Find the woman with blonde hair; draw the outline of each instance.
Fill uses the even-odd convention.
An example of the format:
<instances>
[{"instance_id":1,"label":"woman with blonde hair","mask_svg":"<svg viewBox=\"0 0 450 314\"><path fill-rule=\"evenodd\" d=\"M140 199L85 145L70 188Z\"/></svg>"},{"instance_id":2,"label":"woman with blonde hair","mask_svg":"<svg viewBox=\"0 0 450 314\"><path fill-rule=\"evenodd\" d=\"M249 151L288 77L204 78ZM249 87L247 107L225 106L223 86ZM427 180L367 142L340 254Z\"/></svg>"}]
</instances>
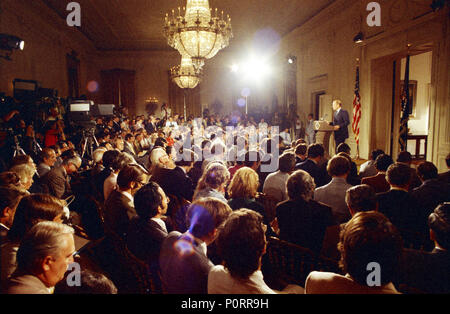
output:
<instances>
[{"instance_id":1,"label":"woman with blonde hair","mask_svg":"<svg viewBox=\"0 0 450 314\"><path fill-rule=\"evenodd\" d=\"M227 202L225 198L225 192L230 176L228 169L222 163L218 162L213 162L208 165L198 183L196 189L194 193L193 200L204 197L213 197L223 201Z\"/></svg>"},{"instance_id":2,"label":"woman with blonde hair","mask_svg":"<svg viewBox=\"0 0 450 314\"><path fill-rule=\"evenodd\" d=\"M257 193L259 185L259 178L257 173L252 169L248 167L243 167L237 170L228 188L228 193L230 198L228 202L229 206L234 210L237 210L243 208L251 209L261 214L264 218L264 222L267 224L267 219L265 211L264 206L256 200Z\"/></svg>"}]
</instances>

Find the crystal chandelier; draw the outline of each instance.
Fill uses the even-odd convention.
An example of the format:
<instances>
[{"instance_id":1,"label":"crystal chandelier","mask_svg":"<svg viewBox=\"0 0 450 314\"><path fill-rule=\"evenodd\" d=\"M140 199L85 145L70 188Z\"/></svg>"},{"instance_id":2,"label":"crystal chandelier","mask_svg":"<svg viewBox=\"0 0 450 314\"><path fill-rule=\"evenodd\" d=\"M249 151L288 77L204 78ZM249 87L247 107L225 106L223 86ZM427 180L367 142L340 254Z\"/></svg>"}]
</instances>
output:
<instances>
[{"instance_id":1,"label":"crystal chandelier","mask_svg":"<svg viewBox=\"0 0 450 314\"><path fill-rule=\"evenodd\" d=\"M181 63L179 66L172 67L170 70L172 79L179 87L183 89L188 88L192 89L196 87L201 80L201 72L195 70L192 61L190 57L186 56L182 56Z\"/></svg>"},{"instance_id":2,"label":"crystal chandelier","mask_svg":"<svg viewBox=\"0 0 450 314\"><path fill-rule=\"evenodd\" d=\"M219 15L216 7L214 15L210 8L208 0L187 0L186 8L181 9L178 6L178 16L172 9L172 15L166 14L164 29L164 34L167 38L169 45L179 51L182 56L187 56L191 57L193 65L196 70L200 70L204 63L204 59L209 59L215 56L219 50L223 49L229 45L229 40L233 37L231 25L231 20L229 16L224 19L223 11Z\"/></svg>"}]
</instances>

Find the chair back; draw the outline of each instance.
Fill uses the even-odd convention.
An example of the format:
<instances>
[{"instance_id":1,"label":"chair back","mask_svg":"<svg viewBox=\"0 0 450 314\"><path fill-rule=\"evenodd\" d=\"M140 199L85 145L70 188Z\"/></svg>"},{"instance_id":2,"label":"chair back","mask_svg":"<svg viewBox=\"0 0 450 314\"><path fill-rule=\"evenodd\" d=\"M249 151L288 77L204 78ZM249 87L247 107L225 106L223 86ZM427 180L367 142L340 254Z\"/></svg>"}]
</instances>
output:
<instances>
[{"instance_id":1,"label":"chair back","mask_svg":"<svg viewBox=\"0 0 450 314\"><path fill-rule=\"evenodd\" d=\"M151 271L149 265L139 259L132 253L128 249L124 240L118 235L109 229L107 232L107 237L109 237L113 244L114 249L124 270L128 270L128 274L124 274L126 278L120 293L154 294L158 294L162 292L159 276L159 274Z\"/></svg>"},{"instance_id":2,"label":"chair back","mask_svg":"<svg viewBox=\"0 0 450 314\"><path fill-rule=\"evenodd\" d=\"M269 237L266 252L267 256L266 260L269 265L265 268L271 271L270 277L275 278L281 282L292 284L296 284L304 287L307 277L311 271L327 271L339 273L338 262L324 257L318 256L311 250L289 242L273 237Z\"/></svg>"},{"instance_id":3,"label":"chair back","mask_svg":"<svg viewBox=\"0 0 450 314\"><path fill-rule=\"evenodd\" d=\"M304 286L308 274L315 269L316 263L316 258L314 254L311 250L300 246L274 237L269 237L267 246L266 253L274 276L278 277L279 279L288 283L297 284L301 286Z\"/></svg>"}]
</instances>

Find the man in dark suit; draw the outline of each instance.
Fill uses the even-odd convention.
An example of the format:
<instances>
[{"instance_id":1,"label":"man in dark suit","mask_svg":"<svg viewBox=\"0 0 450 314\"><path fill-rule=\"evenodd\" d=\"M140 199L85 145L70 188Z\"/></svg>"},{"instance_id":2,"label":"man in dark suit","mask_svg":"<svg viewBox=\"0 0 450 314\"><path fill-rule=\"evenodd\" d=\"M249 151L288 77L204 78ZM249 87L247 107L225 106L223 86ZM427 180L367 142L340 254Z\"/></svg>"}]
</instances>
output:
<instances>
[{"instance_id":1,"label":"man in dark suit","mask_svg":"<svg viewBox=\"0 0 450 314\"><path fill-rule=\"evenodd\" d=\"M109 150L111 151L106 151L103 155L102 159L102 163L105 168L97 174L92 176L92 181L91 179L90 184L92 189L91 192L93 196L95 196L97 200L103 203L105 201L104 196L103 189L105 180L109 177L112 172L111 166L116 160L120 156L120 152L116 150Z\"/></svg>"},{"instance_id":2,"label":"man in dark suit","mask_svg":"<svg viewBox=\"0 0 450 314\"><path fill-rule=\"evenodd\" d=\"M289 199L279 204L276 209L276 214L280 231L280 239L288 241L310 249L318 254L321 249L326 229L333 224L332 208L313 200L314 192L314 183L312 178L306 171L298 170L293 173L289 178L287 182L287 188Z\"/></svg>"},{"instance_id":3,"label":"man in dark suit","mask_svg":"<svg viewBox=\"0 0 450 314\"><path fill-rule=\"evenodd\" d=\"M153 182L150 182L139 190L134 197L134 205L138 216L134 217L130 224L127 239L127 247L136 257L149 265L150 270L150 274L153 278L153 281L159 292L162 293L162 288L159 276L160 267L159 266L159 256L162 244L164 240L168 235L168 228L163 218L167 211L169 199L159 185Z\"/></svg>"},{"instance_id":4,"label":"man in dark suit","mask_svg":"<svg viewBox=\"0 0 450 314\"><path fill-rule=\"evenodd\" d=\"M118 189L111 192L108 198L105 202L105 210L104 214L105 226L107 232L113 232L126 240L126 238L128 231L130 220L136 216L137 214L134 207L134 201L133 196L144 184L144 177L142 169L135 165L127 165L118 173L117 181Z\"/></svg>"},{"instance_id":5,"label":"man in dark suit","mask_svg":"<svg viewBox=\"0 0 450 314\"><path fill-rule=\"evenodd\" d=\"M23 191L18 190L20 189L15 189L4 187L0 187L0 243L3 244L3 240L6 239L6 236L13 222L16 209L19 202L22 197L27 194Z\"/></svg>"},{"instance_id":6,"label":"man in dark suit","mask_svg":"<svg viewBox=\"0 0 450 314\"><path fill-rule=\"evenodd\" d=\"M391 156L383 154L377 157L375 161L375 166L378 172L375 176L367 177L362 178L361 184L366 184L372 187L375 191L377 193L387 192L390 188L390 186L386 179L386 172L388 168L393 162Z\"/></svg>"},{"instance_id":7,"label":"man in dark suit","mask_svg":"<svg viewBox=\"0 0 450 314\"><path fill-rule=\"evenodd\" d=\"M189 208L186 216L189 227L188 231L182 234L177 231L172 231L162 244L159 261L164 292L171 294L207 294L208 273L214 265L207 257L207 246L213 242L216 236L217 229L229 215L233 211L226 203L214 198L204 198L193 203Z\"/></svg>"},{"instance_id":8,"label":"man in dark suit","mask_svg":"<svg viewBox=\"0 0 450 314\"><path fill-rule=\"evenodd\" d=\"M450 153L449 153L446 158L446 163L447 167L449 170L446 172L439 174L439 179L442 181L450 184L450 157Z\"/></svg>"},{"instance_id":9,"label":"man in dark suit","mask_svg":"<svg viewBox=\"0 0 450 314\"><path fill-rule=\"evenodd\" d=\"M331 181L331 177L328 174L326 170L326 165L323 166L321 162L324 157L324 147L320 144L312 144L308 146L307 153L308 159L300 163L295 166L295 170L303 170L309 173L313 177L316 187L319 187L327 184Z\"/></svg>"},{"instance_id":10,"label":"man in dark suit","mask_svg":"<svg viewBox=\"0 0 450 314\"><path fill-rule=\"evenodd\" d=\"M196 154L192 150L184 149L182 154L177 155L176 167L172 169L158 167L158 171L155 172L151 179L153 181L157 182L166 193L175 196L180 199L182 198L188 201L191 201L194 193L194 187L192 181L187 174L192 169L194 161L196 158Z\"/></svg>"},{"instance_id":11,"label":"man in dark suit","mask_svg":"<svg viewBox=\"0 0 450 314\"><path fill-rule=\"evenodd\" d=\"M74 153L66 158L65 158L61 166L51 169L42 179L42 185L45 192L60 199L66 198L72 194L70 182L70 175L77 172L82 162L80 157Z\"/></svg>"},{"instance_id":12,"label":"man in dark suit","mask_svg":"<svg viewBox=\"0 0 450 314\"><path fill-rule=\"evenodd\" d=\"M438 205L444 202L450 201L450 184L440 181L438 177L438 171L436 167L433 163L429 162L422 162L417 168L417 173L419 177L422 182L421 186L417 187L411 192L412 196L416 199L421 210L423 216L427 217L434 209Z\"/></svg>"},{"instance_id":13,"label":"man in dark suit","mask_svg":"<svg viewBox=\"0 0 450 314\"><path fill-rule=\"evenodd\" d=\"M428 223L430 231L430 236L434 244L434 249L430 252L405 249L400 260L400 267L397 268L399 272L397 280L399 284L405 284L414 292L418 290L425 293L431 293L446 294L450 293L450 259L450 203L442 203L430 215L428 219Z\"/></svg>"},{"instance_id":14,"label":"man in dark suit","mask_svg":"<svg viewBox=\"0 0 450 314\"><path fill-rule=\"evenodd\" d=\"M151 134L157 131L157 127L155 122L156 120L154 116L152 115L150 115L146 123L145 124L145 129L147 130L148 134Z\"/></svg>"},{"instance_id":15,"label":"man in dark suit","mask_svg":"<svg viewBox=\"0 0 450 314\"><path fill-rule=\"evenodd\" d=\"M409 190L410 192L415 188L421 185L421 182L419 178L415 169L411 167L412 163L412 154L407 151L403 151L399 153L397 157L397 161L398 163L402 163L410 167L411 175L411 181L409 186Z\"/></svg>"},{"instance_id":16,"label":"man in dark suit","mask_svg":"<svg viewBox=\"0 0 450 314\"><path fill-rule=\"evenodd\" d=\"M407 165L400 163L394 163L387 168L386 176L387 180L390 185L390 191L377 194L379 205L379 211L385 215L399 230L404 240L409 244L414 244L414 247L420 247L421 242L415 243L418 239L412 237L413 233L416 232L422 234L424 239L427 235L426 221L427 217L420 216L417 206L417 202L408 192L408 188L411 181L411 174L410 169Z\"/></svg>"},{"instance_id":17,"label":"man in dark suit","mask_svg":"<svg viewBox=\"0 0 450 314\"><path fill-rule=\"evenodd\" d=\"M347 111L341 108L342 105L340 100L334 100L332 104L333 110L335 111L332 124L334 127L334 135L335 137L336 151L339 144L344 143L347 138L349 137L348 132L348 125L350 124L349 115Z\"/></svg>"}]
</instances>

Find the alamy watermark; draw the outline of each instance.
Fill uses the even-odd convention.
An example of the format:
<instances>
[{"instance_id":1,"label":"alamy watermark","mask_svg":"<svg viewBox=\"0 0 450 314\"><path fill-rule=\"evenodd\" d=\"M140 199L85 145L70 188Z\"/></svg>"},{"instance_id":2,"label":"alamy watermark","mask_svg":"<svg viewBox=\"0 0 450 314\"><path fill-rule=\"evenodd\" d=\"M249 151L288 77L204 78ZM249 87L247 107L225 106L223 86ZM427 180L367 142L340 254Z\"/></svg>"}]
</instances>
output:
<instances>
[{"instance_id":1,"label":"alamy watermark","mask_svg":"<svg viewBox=\"0 0 450 314\"><path fill-rule=\"evenodd\" d=\"M71 11L68 15L66 19L67 25L71 27L77 26L80 27L81 25L81 7L79 3L77 2L69 2L66 8L67 11Z\"/></svg>"},{"instance_id":2,"label":"alamy watermark","mask_svg":"<svg viewBox=\"0 0 450 314\"><path fill-rule=\"evenodd\" d=\"M69 272L66 278L66 282L68 287L80 287L81 285L81 267L79 263L75 262L69 264L67 271Z\"/></svg>"},{"instance_id":3,"label":"alamy watermark","mask_svg":"<svg viewBox=\"0 0 450 314\"><path fill-rule=\"evenodd\" d=\"M372 11L368 15L366 19L367 25L371 27L376 26L381 26L381 5L377 2L373 1L368 3L366 7L366 11ZM67 25L71 27L77 26L80 27L81 25L81 5L77 2L69 2L66 8L67 11L70 11L66 19Z\"/></svg>"},{"instance_id":4,"label":"alamy watermark","mask_svg":"<svg viewBox=\"0 0 450 314\"><path fill-rule=\"evenodd\" d=\"M381 267L379 263L375 262L371 262L367 265L366 270L370 272L366 279L367 286L372 287L377 286L377 287L381 286Z\"/></svg>"}]
</instances>

